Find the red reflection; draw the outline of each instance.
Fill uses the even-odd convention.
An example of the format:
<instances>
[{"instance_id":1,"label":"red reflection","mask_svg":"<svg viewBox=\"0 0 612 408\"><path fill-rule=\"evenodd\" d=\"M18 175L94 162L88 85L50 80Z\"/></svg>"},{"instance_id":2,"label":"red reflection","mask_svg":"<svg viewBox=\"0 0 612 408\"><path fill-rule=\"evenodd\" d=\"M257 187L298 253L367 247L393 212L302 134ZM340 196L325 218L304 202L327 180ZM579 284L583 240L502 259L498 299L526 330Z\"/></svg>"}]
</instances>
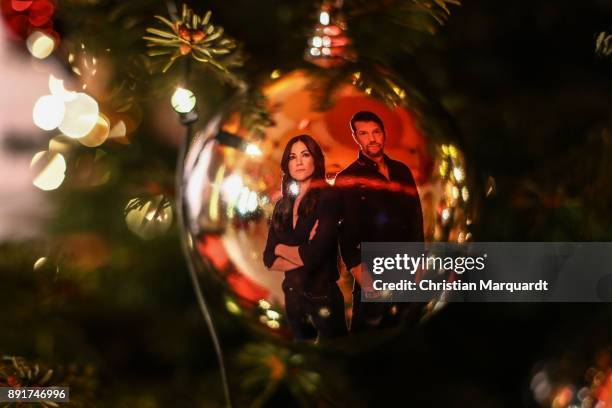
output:
<instances>
[{"instance_id":1,"label":"red reflection","mask_svg":"<svg viewBox=\"0 0 612 408\"><path fill-rule=\"evenodd\" d=\"M255 282L244 274L233 265L229 258L221 237L212 235L208 235L200 238L197 244L198 251L204 258L209 260L222 279L231 287L233 292L238 296L237 301L243 306L254 307L260 299L267 299L270 294L268 290Z\"/></svg>"}]
</instances>

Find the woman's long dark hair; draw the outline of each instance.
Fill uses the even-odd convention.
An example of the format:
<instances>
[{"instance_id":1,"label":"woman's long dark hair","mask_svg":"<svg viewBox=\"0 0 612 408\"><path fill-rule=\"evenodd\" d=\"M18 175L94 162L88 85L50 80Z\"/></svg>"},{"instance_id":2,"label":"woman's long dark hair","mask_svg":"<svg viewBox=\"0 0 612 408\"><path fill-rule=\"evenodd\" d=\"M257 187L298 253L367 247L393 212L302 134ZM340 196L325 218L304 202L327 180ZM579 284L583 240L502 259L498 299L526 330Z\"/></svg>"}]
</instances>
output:
<instances>
[{"instance_id":1,"label":"woman's long dark hair","mask_svg":"<svg viewBox=\"0 0 612 408\"><path fill-rule=\"evenodd\" d=\"M325 161L323 153L318 143L309 135L304 134L296 136L289 140L283 153L280 166L283 174L281 184L282 197L277 204L274 212L272 216L272 227L277 231L282 231L289 221L292 221L292 212L295 199L295 195L290 193L290 187L292 183L296 182L291 176L289 170L289 159L293 145L299 141L303 142L313 158L314 169L309 190L302 199L299 210L298 215L303 216L311 214L315 209L320 189L325 185Z\"/></svg>"}]
</instances>

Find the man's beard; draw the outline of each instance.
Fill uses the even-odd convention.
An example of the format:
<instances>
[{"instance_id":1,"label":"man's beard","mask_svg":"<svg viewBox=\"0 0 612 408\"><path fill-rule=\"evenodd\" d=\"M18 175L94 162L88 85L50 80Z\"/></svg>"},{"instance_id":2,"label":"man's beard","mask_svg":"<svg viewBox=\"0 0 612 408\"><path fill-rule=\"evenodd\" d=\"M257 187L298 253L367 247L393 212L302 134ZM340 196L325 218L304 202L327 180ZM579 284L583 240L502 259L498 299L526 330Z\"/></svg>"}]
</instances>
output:
<instances>
[{"instance_id":1,"label":"man's beard","mask_svg":"<svg viewBox=\"0 0 612 408\"><path fill-rule=\"evenodd\" d=\"M383 156L383 147L379 144L374 144L376 145L372 145L372 147L378 147L378 149L377 150L373 152L370 150L370 145L366 146L365 152L366 152L368 156L376 158L379 157Z\"/></svg>"}]
</instances>

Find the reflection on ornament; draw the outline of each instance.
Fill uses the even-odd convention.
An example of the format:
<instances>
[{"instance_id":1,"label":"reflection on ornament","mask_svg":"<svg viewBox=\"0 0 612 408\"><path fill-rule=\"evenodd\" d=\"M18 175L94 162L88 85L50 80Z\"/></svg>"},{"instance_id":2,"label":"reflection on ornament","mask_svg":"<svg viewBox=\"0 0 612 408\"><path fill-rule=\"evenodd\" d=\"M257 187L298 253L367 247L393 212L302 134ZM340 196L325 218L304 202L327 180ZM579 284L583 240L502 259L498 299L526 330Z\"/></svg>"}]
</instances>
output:
<instances>
[{"instance_id":1,"label":"reflection on ornament","mask_svg":"<svg viewBox=\"0 0 612 408\"><path fill-rule=\"evenodd\" d=\"M66 164L64 157L58 153L46 151L42 151L35 154L31 162L30 167L35 176L33 180L33 184L40 189L47 191L56 189L61 185L65 178Z\"/></svg>"},{"instance_id":2,"label":"reflection on ornament","mask_svg":"<svg viewBox=\"0 0 612 408\"><path fill-rule=\"evenodd\" d=\"M174 93L171 98L171 103L173 108L176 112L185 114L191 112L194 108L196 104L196 97L191 90L178 87Z\"/></svg>"},{"instance_id":3,"label":"reflection on ornament","mask_svg":"<svg viewBox=\"0 0 612 408\"><path fill-rule=\"evenodd\" d=\"M222 183L220 191L221 191L221 196L227 204L234 203L239 196L241 192L243 187L243 183L242 178L238 175L231 175L225 179Z\"/></svg>"},{"instance_id":4,"label":"reflection on ornament","mask_svg":"<svg viewBox=\"0 0 612 408\"><path fill-rule=\"evenodd\" d=\"M78 93L76 99L65 102L66 112L59 128L64 134L72 138L80 138L86 136L95 127L99 117L99 112L98 103L90 96L84 93Z\"/></svg>"},{"instance_id":5,"label":"reflection on ornament","mask_svg":"<svg viewBox=\"0 0 612 408\"><path fill-rule=\"evenodd\" d=\"M262 151L261 150L257 145L253 143L248 143L245 149L245 153L246 153L252 156L260 156L262 155Z\"/></svg>"},{"instance_id":6,"label":"reflection on ornament","mask_svg":"<svg viewBox=\"0 0 612 408\"><path fill-rule=\"evenodd\" d=\"M86 135L76 140L84 146L91 147L96 147L101 145L105 142L109 135L109 129L110 127L108 118L104 114L100 113L97 121L93 129Z\"/></svg>"},{"instance_id":7,"label":"reflection on ornament","mask_svg":"<svg viewBox=\"0 0 612 408\"><path fill-rule=\"evenodd\" d=\"M129 201L125 208L125 219L127 227L135 234L141 238L147 240L161 236L170 228L173 217L172 209L169 201L162 195L157 195L151 199L135 198Z\"/></svg>"},{"instance_id":8,"label":"reflection on ornament","mask_svg":"<svg viewBox=\"0 0 612 408\"><path fill-rule=\"evenodd\" d=\"M464 176L463 169L459 167L455 167L453 170L453 175L456 181L460 183L463 182L464 178Z\"/></svg>"},{"instance_id":9,"label":"reflection on ornament","mask_svg":"<svg viewBox=\"0 0 612 408\"><path fill-rule=\"evenodd\" d=\"M57 128L65 117L65 106L62 99L53 95L46 95L39 98L35 104L33 110L33 120L35 125L44 130L51 130Z\"/></svg>"},{"instance_id":10,"label":"reflection on ornament","mask_svg":"<svg viewBox=\"0 0 612 408\"><path fill-rule=\"evenodd\" d=\"M467 202L469 199L469 191L467 187L465 186L463 186L461 192L461 194L463 201ZM467 225L469 225L468 223Z\"/></svg>"},{"instance_id":11,"label":"reflection on ornament","mask_svg":"<svg viewBox=\"0 0 612 408\"><path fill-rule=\"evenodd\" d=\"M316 76L307 71L275 72L261 88L273 123L264 128L262 137L254 137L253 126L242 120L240 105L215 115L195 136L183 162L184 174L181 184L184 214L183 225L194 242L191 256L201 275L222 283L224 301L210 305L213 310L228 312L227 298L241 307L240 319L279 337L291 337L284 309L285 295L282 288L283 274L265 269L262 256L269 230L270 218L276 203L281 196L281 157L287 141L298 134L308 133L319 143L325 155L325 178L332 184L337 173L356 160L358 151L349 127L349 120L356 111L367 110L374 112L384 121L386 133L385 153L410 167L416 181L423 211L426 240L469 242L470 225L475 216L472 206L477 194L472 185L470 167L457 144L452 128L415 89L386 71L371 71L361 68L352 71L342 80ZM346 299L351 299L351 280L344 264L340 263L342 287ZM372 83L372 72L376 72L376 80L387 85L388 94L382 95L380 86ZM326 35L333 42L333 35L320 34L321 48L327 43ZM262 154L254 157L249 147L255 143ZM299 194L299 187L295 184L288 189L291 194ZM432 303L431 310L439 310L441 303ZM332 311L321 309L320 313L323 318ZM211 265L206 270L196 265Z\"/></svg>"},{"instance_id":12,"label":"reflection on ornament","mask_svg":"<svg viewBox=\"0 0 612 408\"><path fill-rule=\"evenodd\" d=\"M52 37L45 33L41 31L33 31L28 37L26 42L27 48L32 55L36 58L41 59L47 58L53 51L55 47L55 41Z\"/></svg>"}]
</instances>

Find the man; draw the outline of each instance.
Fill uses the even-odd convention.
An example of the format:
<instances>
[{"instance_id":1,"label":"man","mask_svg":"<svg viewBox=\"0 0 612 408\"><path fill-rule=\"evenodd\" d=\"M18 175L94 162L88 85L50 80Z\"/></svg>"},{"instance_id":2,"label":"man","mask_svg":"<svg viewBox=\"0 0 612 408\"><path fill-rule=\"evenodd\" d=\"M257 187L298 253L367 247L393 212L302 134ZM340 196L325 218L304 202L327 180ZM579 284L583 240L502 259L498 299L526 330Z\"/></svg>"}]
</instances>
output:
<instances>
[{"instance_id":1,"label":"man","mask_svg":"<svg viewBox=\"0 0 612 408\"><path fill-rule=\"evenodd\" d=\"M358 332L394 324L399 316L401 307L392 303L361 302L361 289L365 279L370 279L361 262L361 242L423 242L423 221L421 207L415 181L409 168L404 164L388 157L384 152L386 136L383 122L375 113L367 111L361 111L354 114L350 121L352 135L360 150L358 159L338 174L335 183L340 194L342 207L339 228L339 244L342 258L347 268L355 278L353 294L353 312L350 332Z\"/></svg>"}]
</instances>

